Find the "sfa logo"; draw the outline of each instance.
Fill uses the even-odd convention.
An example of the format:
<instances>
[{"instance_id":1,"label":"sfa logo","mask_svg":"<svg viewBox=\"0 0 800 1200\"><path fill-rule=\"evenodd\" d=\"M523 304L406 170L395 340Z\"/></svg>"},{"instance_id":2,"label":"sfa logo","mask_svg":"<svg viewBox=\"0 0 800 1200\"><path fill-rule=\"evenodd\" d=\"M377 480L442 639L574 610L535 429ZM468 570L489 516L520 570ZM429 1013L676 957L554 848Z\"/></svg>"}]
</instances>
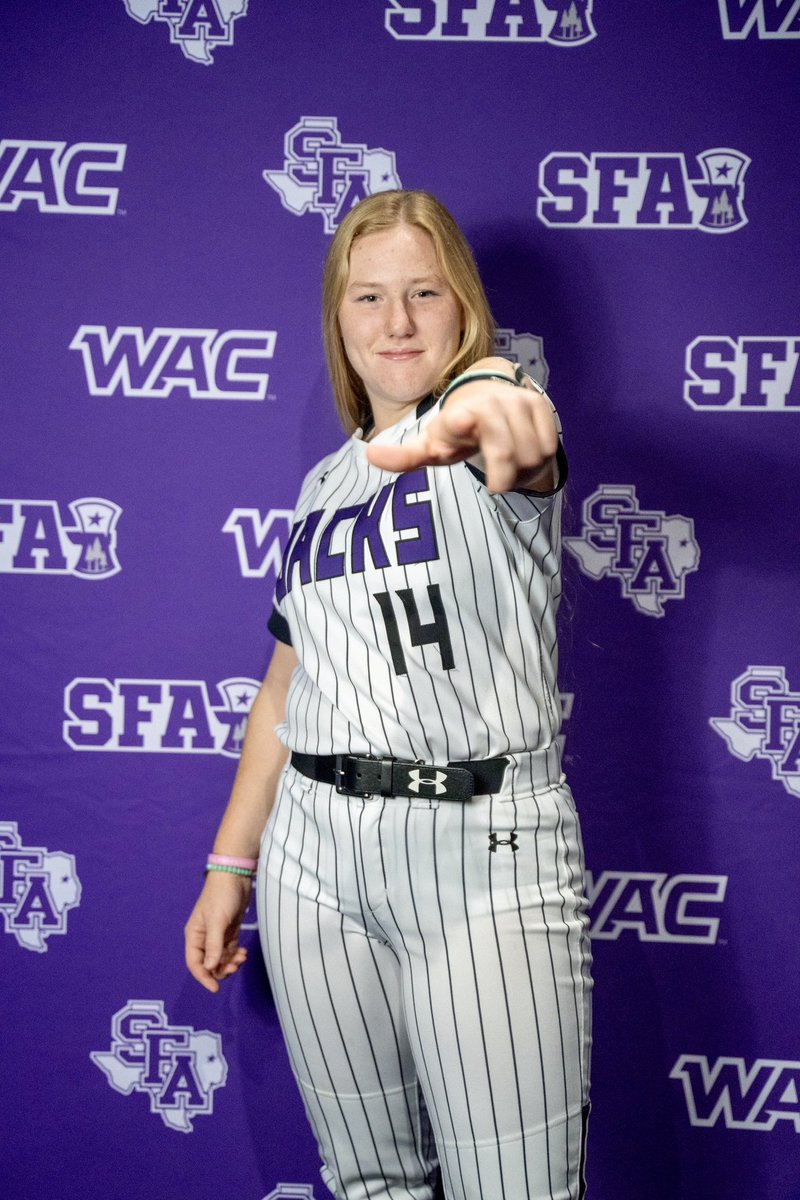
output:
<instances>
[{"instance_id":1,"label":"sfa logo","mask_svg":"<svg viewBox=\"0 0 800 1200\"><path fill-rule=\"evenodd\" d=\"M698 569L700 550L695 538L693 520L679 515L668 516L662 511L641 510L633 485L601 485L582 505L582 536L564 538L565 545L578 560L583 573L596 580L611 574L620 580L623 596L630 599L638 612L657 617L664 617L664 602L673 599L683 599L686 575Z\"/></svg>"},{"instance_id":2,"label":"sfa logo","mask_svg":"<svg viewBox=\"0 0 800 1200\"><path fill-rule=\"evenodd\" d=\"M263 178L279 195L284 208L298 216L310 211L322 215L326 233L334 233L342 219L359 201L372 194L402 186L396 171L395 153L379 148L370 150L363 144L342 142L336 117L303 117L284 137L284 169L262 171Z\"/></svg>"},{"instance_id":3,"label":"sfa logo","mask_svg":"<svg viewBox=\"0 0 800 1200\"><path fill-rule=\"evenodd\" d=\"M233 23L247 13L248 0L124 0L127 13L141 24L148 24L154 19L168 24L171 43L180 45L183 54L191 61L213 66L213 52L219 45L231 45L233 41Z\"/></svg>"},{"instance_id":4,"label":"sfa logo","mask_svg":"<svg viewBox=\"0 0 800 1200\"><path fill-rule=\"evenodd\" d=\"M4 139L0 143L0 211L16 211L26 201L36 205L40 212L97 215L113 215L116 211L119 188L108 185L107 175L123 170L127 145L85 142L68 145L62 141L43 141Z\"/></svg>"},{"instance_id":5,"label":"sfa logo","mask_svg":"<svg viewBox=\"0 0 800 1200\"><path fill-rule=\"evenodd\" d=\"M151 1113L158 1113L167 1127L187 1133L193 1132L192 1122L196 1116L213 1112L213 1092L227 1081L227 1063L223 1056L220 1036L207 1030L197 1031L187 1026L168 1024L163 1001L131 1000L112 1017L112 1039L109 1051L91 1051L90 1058L104 1073L111 1087L125 1095L138 1092L149 1096Z\"/></svg>"},{"instance_id":6,"label":"sfa logo","mask_svg":"<svg viewBox=\"0 0 800 1200\"><path fill-rule=\"evenodd\" d=\"M701 336L691 341L686 351L686 377L683 394L685 401L697 411L800 412L800 337L743 337L736 340L722 336Z\"/></svg>"},{"instance_id":7,"label":"sfa logo","mask_svg":"<svg viewBox=\"0 0 800 1200\"><path fill-rule=\"evenodd\" d=\"M727 233L741 228L748 222L742 206L744 191L743 179L751 159L737 151L722 148L709 150L697 156L702 172L701 179L690 179L686 156L681 153L595 153L553 152L543 160L538 171L541 194L537 202L537 216L546 226L612 229L697 229L712 233Z\"/></svg>"},{"instance_id":8,"label":"sfa logo","mask_svg":"<svg viewBox=\"0 0 800 1200\"><path fill-rule=\"evenodd\" d=\"M528 375L535 379L546 391L549 375L549 368L544 356L542 337L529 333L518 333L511 329L496 329L494 340L494 349L495 353L520 364Z\"/></svg>"},{"instance_id":9,"label":"sfa logo","mask_svg":"<svg viewBox=\"0 0 800 1200\"><path fill-rule=\"evenodd\" d=\"M273 357L277 335L275 331L197 329L157 327L147 334L142 327L124 326L111 330L103 326L81 325L68 347L81 352L90 395L109 396L118 391L129 397L161 398L171 395L175 389L186 389L192 399L262 400L266 397L269 375L262 364Z\"/></svg>"},{"instance_id":10,"label":"sfa logo","mask_svg":"<svg viewBox=\"0 0 800 1200\"><path fill-rule=\"evenodd\" d=\"M6 932L13 934L18 944L24 948L41 953L47 950L47 938L52 934L65 934L67 930L67 913L80 904L81 886L77 874L73 855L22 844L16 822L0 822L0 915Z\"/></svg>"},{"instance_id":11,"label":"sfa logo","mask_svg":"<svg viewBox=\"0 0 800 1200\"><path fill-rule=\"evenodd\" d=\"M223 532L234 534L241 575L246 578L264 578L270 570L277 576L280 570L283 549L288 540L292 516L292 509L270 509L263 516L258 509L237 507L231 513L222 528Z\"/></svg>"},{"instance_id":12,"label":"sfa logo","mask_svg":"<svg viewBox=\"0 0 800 1200\"><path fill-rule=\"evenodd\" d=\"M244 677L225 679L215 685L223 703L212 706L205 681L77 678L65 688L63 738L72 749L82 751L133 751L149 753L219 754L234 758L241 753L249 710L260 685L256 680Z\"/></svg>"},{"instance_id":13,"label":"sfa logo","mask_svg":"<svg viewBox=\"0 0 800 1200\"><path fill-rule=\"evenodd\" d=\"M122 570L116 554L117 542L116 525L122 509L111 501L90 496L71 502L72 524L63 524L58 503L51 500L0 500L0 573L72 575L79 578L92 580L109 578Z\"/></svg>"},{"instance_id":14,"label":"sfa logo","mask_svg":"<svg viewBox=\"0 0 800 1200\"><path fill-rule=\"evenodd\" d=\"M800 1134L800 1062L758 1059L750 1067L743 1058L721 1057L713 1061L702 1055L684 1054L676 1062L669 1076L682 1082L690 1123L694 1126L712 1126L721 1121L726 1128L769 1132L781 1121L789 1121Z\"/></svg>"},{"instance_id":15,"label":"sfa logo","mask_svg":"<svg viewBox=\"0 0 800 1200\"><path fill-rule=\"evenodd\" d=\"M783 39L787 40L800 38L800 0L719 0L723 38L730 40L744 39L755 29L760 39Z\"/></svg>"},{"instance_id":16,"label":"sfa logo","mask_svg":"<svg viewBox=\"0 0 800 1200\"><path fill-rule=\"evenodd\" d=\"M584 44L597 36L592 21L593 0L389 0L390 7L385 16L386 29L395 38L401 40L443 40L547 42L558 46L572 46Z\"/></svg>"},{"instance_id":17,"label":"sfa logo","mask_svg":"<svg viewBox=\"0 0 800 1200\"><path fill-rule=\"evenodd\" d=\"M617 940L623 930L634 930L641 941L713 944L717 941L719 922L714 909L724 901L728 876L684 874L669 876L663 873L605 871L596 879L587 871L587 897L591 910L591 937L595 940Z\"/></svg>"},{"instance_id":18,"label":"sfa logo","mask_svg":"<svg viewBox=\"0 0 800 1200\"><path fill-rule=\"evenodd\" d=\"M800 796L800 694L790 691L784 667L771 666L751 666L731 684L731 716L723 718L710 718L710 724L725 740L731 753L741 761L750 761L755 757L769 762L773 780L780 780L788 793Z\"/></svg>"}]
</instances>

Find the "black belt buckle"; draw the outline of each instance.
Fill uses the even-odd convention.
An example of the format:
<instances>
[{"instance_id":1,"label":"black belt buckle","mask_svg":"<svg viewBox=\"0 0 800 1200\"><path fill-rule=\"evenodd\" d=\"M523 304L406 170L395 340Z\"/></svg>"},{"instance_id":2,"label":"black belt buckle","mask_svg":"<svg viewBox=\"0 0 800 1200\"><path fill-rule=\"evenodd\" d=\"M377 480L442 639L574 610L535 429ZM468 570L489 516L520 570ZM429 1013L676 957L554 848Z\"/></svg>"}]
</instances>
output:
<instances>
[{"instance_id":1,"label":"black belt buckle","mask_svg":"<svg viewBox=\"0 0 800 1200\"><path fill-rule=\"evenodd\" d=\"M338 794L365 798L369 798L374 792L391 795L391 791L383 792L382 787L387 768L391 787L391 766L394 760L390 758L382 759L346 754L335 755L335 789Z\"/></svg>"}]
</instances>

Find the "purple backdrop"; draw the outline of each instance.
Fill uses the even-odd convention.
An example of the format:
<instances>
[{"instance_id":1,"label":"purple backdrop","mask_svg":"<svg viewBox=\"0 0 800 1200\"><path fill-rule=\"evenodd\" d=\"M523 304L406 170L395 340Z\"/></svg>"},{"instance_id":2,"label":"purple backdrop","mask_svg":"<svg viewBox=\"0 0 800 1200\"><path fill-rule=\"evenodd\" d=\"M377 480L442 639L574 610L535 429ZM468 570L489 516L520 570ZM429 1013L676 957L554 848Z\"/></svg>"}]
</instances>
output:
<instances>
[{"instance_id":1,"label":"purple backdrop","mask_svg":"<svg viewBox=\"0 0 800 1200\"><path fill-rule=\"evenodd\" d=\"M473 243L500 328L499 345L547 383L562 415L572 465L562 652L567 766L584 821L594 928L596 1031L589 1172L591 1200L796 1200L800 1193L800 1049L797 1028L800 814L800 657L797 652L798 264L798 0L700 0L682 5L603 0L355 0L326 5L224 0L16 0L6 13L0 191L3 276L0 561L7 670L3 673L0 831L3 1189L17 1198L311 1198L325 1195L278 1031L254 935L251 965L216 998L199 989L182 968L182 929L234 771L248 706L271 651L266 625L279 551L302 472L341 440L324 375L318 314L320 265L341 213L368 192L395 185L429 188L451 208Z\"/></svg>"}]
</instances>

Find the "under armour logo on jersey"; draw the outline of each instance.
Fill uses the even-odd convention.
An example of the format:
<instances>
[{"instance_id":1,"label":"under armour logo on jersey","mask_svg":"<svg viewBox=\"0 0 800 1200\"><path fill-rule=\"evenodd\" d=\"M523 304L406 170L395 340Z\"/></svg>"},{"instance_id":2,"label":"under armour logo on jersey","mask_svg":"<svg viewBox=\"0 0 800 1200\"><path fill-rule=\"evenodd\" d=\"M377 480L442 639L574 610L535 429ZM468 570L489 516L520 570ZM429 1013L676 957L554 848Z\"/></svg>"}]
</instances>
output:
<instances>
[{"instance_id":1,"label":"under armour logo on jersey","mask_svg":"<svg viewBox=\"0 0 800 1200\"><path fill-rule=\"evenodd\" d=\"M577 558L584 573L596 581L608 575L616 576L621 582L623 595L631 600L638 612L663 618L665 600L684 598L685 576L698 568L700 549L695 539L693 520L679 515L667 516L665 512L641 509L633 485L602 485L583 503L582 516L583 531L581 536L564 538L565 545Z\"/></svg>"},{"instance_id":2,"label":"under armour logo on jersey","mask_svg":"<svg viewBox=\"0 0 800 1200\"><path fill-rule=\"evenodd\" d=\"M395 153L382 148L370 149L364 144L342 142L336 117L304 117L284 135L284 169L262 171L263 178L279 194L284 207L299 217L309 211L322 214L326 233L334 233L342 219L361 200L369 195L403 186L396 172Z\"/></svg>"},{"instance_id":3,"label":"under armour logo on jersey","mask_svg":"<svg viewBox=\"0 0 800 1200\"><path fill-rule=\"evenodd\" d=\"M409 782L408 786L415 794L419 794L420 787L432 787L436 795L446 794L447 790L446 783L447 777L446 773L439 771L434 772L433 777L423 776L419 769L412 769L408 771L409 777Z\"/></svg>"},{"instance_id":4,"label":"under armour logo on jersey","mask_svg":"<svg viewBox=\"0 0 800 1200\"><path fill-rule=\"evenodd\" d=\"M185 57L192 61L213 66L213 50L220 45L231 45L233 41L233 23L247 13L248 0L124 0L127 13L141 24L148 24L153 20L168 23L171 43L179 45Z\"/></svg>"},{"instance_id":5,"label":"under armour logo on jersey","mask_svg":"<svg viewBox=\"0 0 800 1200\"><path fill-rule=\"evenodd\" d=\"M509 846L514 854L519 849L516 832L511 832L509 837L505 838L501 838L495 833L489 833L489 848L492 853L496 852L499 846Z\"/></svg>"}]
</instances>

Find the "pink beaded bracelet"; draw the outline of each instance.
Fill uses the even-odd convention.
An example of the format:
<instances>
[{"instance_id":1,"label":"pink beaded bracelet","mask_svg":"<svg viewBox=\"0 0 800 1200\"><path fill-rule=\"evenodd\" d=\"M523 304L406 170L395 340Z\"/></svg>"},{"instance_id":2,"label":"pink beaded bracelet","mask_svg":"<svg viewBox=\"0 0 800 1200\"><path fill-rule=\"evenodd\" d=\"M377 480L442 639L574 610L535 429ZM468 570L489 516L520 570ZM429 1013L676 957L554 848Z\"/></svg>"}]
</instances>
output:
<instances>
[{"instance_id":1,"label":"pink beaded bracelet","mask_svg":"<svg viewBox=\"0 0 800 1200\"><path fill-rule=\"evenodd\" d=\"M208 863L219 866L233 867L255 871L257 868L257 859L252 858L231 856L222 854L212 853L208 855Z\"/></svg>"}]
</instances>

